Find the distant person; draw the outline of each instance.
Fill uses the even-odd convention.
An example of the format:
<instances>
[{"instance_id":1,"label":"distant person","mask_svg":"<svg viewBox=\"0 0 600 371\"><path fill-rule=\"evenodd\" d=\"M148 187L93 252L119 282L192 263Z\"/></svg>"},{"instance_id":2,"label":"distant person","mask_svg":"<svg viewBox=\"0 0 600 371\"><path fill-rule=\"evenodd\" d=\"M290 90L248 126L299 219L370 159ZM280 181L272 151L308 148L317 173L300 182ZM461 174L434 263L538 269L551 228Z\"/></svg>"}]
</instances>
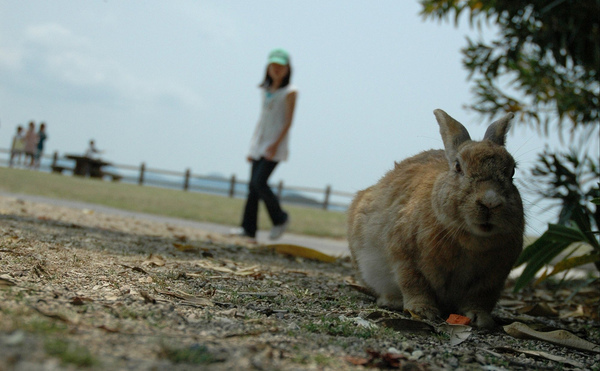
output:
<instances>
[{"instance_id":1,"label":"distant person","mask_svg":"<svg viewBox=\"0 0 600 371\"><path fill-rule=\"evenodd\" d=\"M39 126L39 130L37 134L38 138L38 139L35 156L35 162L34 164L35 168L39 168L42 155L43 155L44 146L45 142L48 138L46 132L46 125L43 121Z\"/></svg>"},{"instance_id":2,"label":"distant person","mask_svg":"<svg viewBox=\"0 0 600 371\"><path fill-rule=\"evenodd\" d=\"M249 185L249 191L243 215L241 228L232 230L232 234L255 239L257 229L259 199L264 202L273 225L270 236L271 239L277 239L284 233L290 221L290 217L281 207L278 199L268 185L268 179L279 162L287 160L288 154L289 131L291 126L297 97L297 88L290 84L291 72L290 58L288 52L282 49L275 49L269 54L267 67L264 79L260 86L262 97L262 109L251 143L250 149L247 159L251 164L251 175Z\"/></svg>"},{"instance_id":3,"label":"distant person","mask_svg":"<svg viewBox=\"0 0 600 371\"><path fill-rule=\"evenodd\" d=\"M95 145L95 141L94 140L90 140L88 149L87 150L85 153L85 157L96 159L99 158L99 155L104 152L102 151L97 149Z\"/></svg>"},{"instance_id":4,"label":"distant person","mask_svg":"<svg viewBox=\"0 0 600 371\"><path fill-rule=\"evenodd\" d=\"M29 122L28 128L25 134L24 140L25 144L25 161L27 166L33 167L35 159L35 154L37 150L38 139L38 135L35 131L35 125L33 121Z\"/></svg>"},{"instance_id":5,"label":"distant person","mask_svg":"<svg viewBox=\"0 0 600 371\"><path fill-rule=\"evenodd\" d=\"M18 125L17 129L12 141L10 161L9 162L9 167L13 167L15 163L15 158L18 165L22 165L22 157L24 153L25 147L25 143L23 131L23 127L20 125Z\"/></svg>"}]
</instances>

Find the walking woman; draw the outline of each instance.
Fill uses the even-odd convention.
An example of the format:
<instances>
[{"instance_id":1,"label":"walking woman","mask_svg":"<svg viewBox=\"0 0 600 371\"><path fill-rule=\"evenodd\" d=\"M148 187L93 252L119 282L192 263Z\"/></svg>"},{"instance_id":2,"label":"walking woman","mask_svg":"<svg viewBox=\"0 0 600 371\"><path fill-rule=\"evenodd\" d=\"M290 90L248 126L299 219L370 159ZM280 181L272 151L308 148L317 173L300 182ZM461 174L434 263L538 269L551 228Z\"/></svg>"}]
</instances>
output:
<instances>
[{"instance_id":1,"label":"walking woman","mask_svg":"<svg viewBox=\"0 0 600 371\"><path fill-rule=\"evenodd\" d=\"M292 122L297 96L297 90L290 82L292 71L288 52L282 49L275 49L269 54L265 77L260 87L262 96L262 110L251 143L249 154L247 158L251 165L251 175L249 185L249 191L243 215L241 229L235 230L233 234L255 239L257 230L259 199L264 202L273 225L270 235L270 239L277 239L284 233L290 221L290 217L281 207L278 199L268 185L268 180L279 162L287 160L288 156L289 133Z\"/></svg>"}]
</instances>

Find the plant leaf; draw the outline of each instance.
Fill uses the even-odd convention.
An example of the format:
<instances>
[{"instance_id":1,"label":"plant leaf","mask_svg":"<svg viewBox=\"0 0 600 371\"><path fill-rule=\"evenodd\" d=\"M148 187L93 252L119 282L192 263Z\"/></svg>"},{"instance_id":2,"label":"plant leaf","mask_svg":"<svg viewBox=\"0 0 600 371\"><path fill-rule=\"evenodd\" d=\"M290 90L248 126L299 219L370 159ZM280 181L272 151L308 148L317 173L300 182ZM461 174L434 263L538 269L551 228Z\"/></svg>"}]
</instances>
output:
<instances>
[{"instance_id":1,"label":"plant leaf","mask_svg":"<svg viewBox=\"0 0 600 371\"><path fill-rule=\"evenodd\" d=\"M519 258L516 264L517 266L526 262L528 263L523 272L515 283L514 292L519 291L533 279L538 271L545 265L550 263L553 259L573 243L580 242L588 242L587 236L574 223L570 227L554 224L549 224L548 229L541 237L532 244L526 247Z\"/></svg>"},{"instance_id":2,"label":"plant leaf","mask_svg":"<svg viewBox=\"0 0 600 371\"><path fill-rule=\"evenodd\" d=\"M536 274L543 266L547 264L570 245L570 242L564 243L559 243L548 240L543 236L535 242L538 251L528 260L530 260L522 273L515 283L514 292L517 292L530 282L534 278Z\"/></svg>"},{"instance_id":3,"label":"plant leaf","mask_svg":"<svg viewBox=\"0 0 600 371\"><path fill-rule=\"evenodd\" d=\"M542 251L547 249L547 245L553 242L559 242L563 243L568 242L578 242L586 240L585 235L578 229L577 229L556 224L549 224L546 232L530 245L526 247L515 264L516 267L530 260Z\"/></svg>"},{"instance_id":4,"label":"plant leaf","mask_svg":"<svg viewBox=\"0 0 600 371\"><path fill-rule=\"evenodd\" d=\"M550 238L557 241L568 242L576 242L587 241L586 235L580 230L576 224L572 224L570 227L556 224L549 224L548 232Z\"/></svg>"},{"instance_id":5,"label":"plant leaf","mask_svg":"<svg viewBox=\"0 0 600 371\"><path fill-rule=\"evenodd\" d=\"M576 256L568 259L563 260L559 262L555 265L553 271L547 276L551 276L570 269L587 264L596 262L600 261L600 253L591 253L589 254L580 256Z\"/></svg>"}]
</instances>

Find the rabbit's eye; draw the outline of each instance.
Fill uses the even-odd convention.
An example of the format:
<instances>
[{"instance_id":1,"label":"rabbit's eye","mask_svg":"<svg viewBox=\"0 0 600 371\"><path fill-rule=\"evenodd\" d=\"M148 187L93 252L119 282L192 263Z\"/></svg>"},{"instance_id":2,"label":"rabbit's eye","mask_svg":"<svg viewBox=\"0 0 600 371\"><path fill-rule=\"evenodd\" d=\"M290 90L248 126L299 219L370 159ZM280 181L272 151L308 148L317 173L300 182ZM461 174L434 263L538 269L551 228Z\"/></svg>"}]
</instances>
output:
<instances>
[{"instance_id":1,"label":"rabbit's eye","mask_svg":"<svg viewBox=\"0 0 600 371\"><path fill-rule=\"evenodd\" d=\"M462 168L459 161L457 160L455 163L455 171L460 174L462 175L463 173Z\"/></svg>"}]
</instances>

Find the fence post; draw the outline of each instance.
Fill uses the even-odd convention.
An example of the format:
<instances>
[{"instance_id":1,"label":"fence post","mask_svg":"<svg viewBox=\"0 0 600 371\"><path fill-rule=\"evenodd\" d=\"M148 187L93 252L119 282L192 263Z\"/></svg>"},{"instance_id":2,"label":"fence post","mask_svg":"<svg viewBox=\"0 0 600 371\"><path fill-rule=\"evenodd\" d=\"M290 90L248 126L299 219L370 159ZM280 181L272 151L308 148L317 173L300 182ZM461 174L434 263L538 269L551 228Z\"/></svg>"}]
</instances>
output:
<instances>
[{"instance_id":1,"label":"fence post","mask_svg":"<svg viewBox=\"0 0 600 371\"><path fill-rule=\"evenodd\" d=\"M234 198L235 194L235 190L236 180L235 174L233 174L230 181L229 197L232 198Z\"/></svg>"},{"instance_id":2,"label":"fence post","mask_svg":"<svg viewBox=\"0 0 600 371\"><path fill-rule=\"evenodd\" d=\"M325 198L323 204L323 209L326 210L328 209L329 204L329 200L331 192L331 187L329 184L326 188L325 193Z\"/></svg>"},{"instance_id":3,"label":"fence post","mask_svg":"<svg viewBox=\"0 0 600 371\"><path fill-rule=\"evenodd\" d=\"M186 168L184 183L184 188L183 186L184 191L187 191L189 187L189 182L191 170L188 168L187 170Z\"/></svg>"},{"instance_id":4,"label":"fence post","mask_svg":"<svg viewBox=\"0 0 600 371\"><path fill-rule=\"evenodd\" d=\"M145 164L146 163L141 163L140 170L139 178L138 181L138 185L142 186L144 182Z\"/></svg>"},{"instance_id":5,"label":"fence post","mask_svg":"<svg viewBox=\"0 0 600 371\"><path fill-rule=\"evenodd\" d=\"M283 189L283 181L281 180L278 185L277 196L280 200L281 200Z\"/></svg>"},{"instance_id":6,"label":"fence post","mask_svg":"<svg viewBox=\"0 0 600 371\"><path fill-rule=\"evenodd\" d=\"M51 165L53 169L56 166L58 157L58 151L55 151L53 155L52 165Z\"/></svg>"}]
</instances>

